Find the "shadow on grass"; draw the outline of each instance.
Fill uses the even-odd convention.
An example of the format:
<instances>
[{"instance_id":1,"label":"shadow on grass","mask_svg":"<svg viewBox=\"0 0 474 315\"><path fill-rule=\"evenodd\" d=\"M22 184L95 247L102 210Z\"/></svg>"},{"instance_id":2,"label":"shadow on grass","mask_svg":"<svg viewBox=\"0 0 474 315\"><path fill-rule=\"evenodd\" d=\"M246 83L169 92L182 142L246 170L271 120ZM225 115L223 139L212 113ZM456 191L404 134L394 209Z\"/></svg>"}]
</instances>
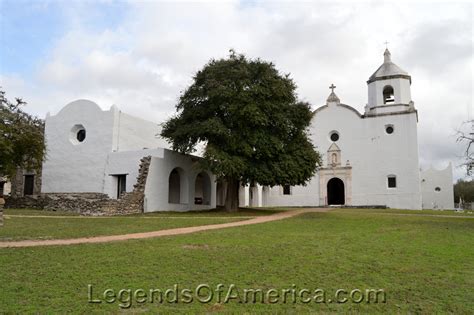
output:
<instances>
[{"instance_id":1,"label":"shadow on grass","mask_svg":"<svg viewBox=\"0 0 474 315\"><path fill-rule=\"evenodd\" d=\"M174 211L167 211L153 212L141 214L132 214L128 216L212 216L226 216L230 217L249 216L262 216L269 215L289 210L292 210L289 208L255 208L243 207L238 209L240 211L233 212L229 212L222 208L217 208L208 210L190 211L182 212Z\"/></svg>"}]
</instances>

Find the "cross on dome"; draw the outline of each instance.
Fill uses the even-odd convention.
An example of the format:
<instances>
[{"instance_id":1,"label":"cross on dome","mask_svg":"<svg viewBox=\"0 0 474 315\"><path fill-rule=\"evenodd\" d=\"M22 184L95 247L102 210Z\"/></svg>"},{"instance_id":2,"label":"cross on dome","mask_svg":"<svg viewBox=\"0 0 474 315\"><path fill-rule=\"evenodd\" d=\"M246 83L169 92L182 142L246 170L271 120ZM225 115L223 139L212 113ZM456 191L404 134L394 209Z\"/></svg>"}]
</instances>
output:
<instances>
[{"instance_id":1,"label":"cross on dome","mask_svg":"<svg viewBox=\"0 0 474 315\"><path fill-rule=\"evenodd\" d=\"M340 103L340 101L336 94L334 93L334 89L337 87L333 84L330 84L332 85L328 87L331 89L331 92L328 98L327 99L327 103L332 102L334 102L338 104Z\"/></svg>"}]
</instances>

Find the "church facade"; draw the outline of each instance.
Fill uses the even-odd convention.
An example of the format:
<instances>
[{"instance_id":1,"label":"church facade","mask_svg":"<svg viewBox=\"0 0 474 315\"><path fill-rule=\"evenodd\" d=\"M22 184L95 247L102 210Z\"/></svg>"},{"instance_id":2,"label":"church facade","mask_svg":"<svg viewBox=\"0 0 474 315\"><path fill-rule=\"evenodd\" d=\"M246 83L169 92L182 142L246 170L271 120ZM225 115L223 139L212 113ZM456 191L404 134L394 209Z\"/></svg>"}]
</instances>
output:
<instances>
[{"instance_id":1,"label":"church facade","mask_svg":"<svg viewBox=\"0 0 474 315\"><path fill-rule=\"evenodd\" d=\"M240 206L320 206L337 205L360 206L384 206L404 209L441 208L450 209L454 207L451 164L443 171L434 170L420 171L417 132L418 113L411 98L411 76L392 62L390 53L387 49L384 54L384 62L368 80L368 101L363 114L352 107L341 102L334 91L334 84L325 105L316 109L309 131L310 138L323 157L323 164L315 176L304 186L263 187L259 185L240 187ZM225 183L218 182L212 173L197 168L198 156L178 154L170 150L167 142L157 136L159 132L159 125L123 113L115 106L105 111L91 101L79 100L69 104L54 116L46 116L45 133L48 150L42 173L42 193L88 193L93 192L106 194L111 198L120 198L122 193L132 191L137 177L139 161L145 156L150 156L151 160L146 181L143 207L145 212L160 211L181 211L210 209L223 204L225 197Z\"/></svg>"}]
</instances>

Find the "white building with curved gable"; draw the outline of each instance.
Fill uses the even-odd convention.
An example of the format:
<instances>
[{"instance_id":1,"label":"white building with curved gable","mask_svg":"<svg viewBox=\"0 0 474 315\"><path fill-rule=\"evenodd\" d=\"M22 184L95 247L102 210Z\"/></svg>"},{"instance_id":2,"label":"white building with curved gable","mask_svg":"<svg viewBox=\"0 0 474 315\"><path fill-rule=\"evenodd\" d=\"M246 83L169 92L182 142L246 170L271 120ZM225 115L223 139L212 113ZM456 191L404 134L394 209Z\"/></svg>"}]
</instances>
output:
<instances>
[{"instance_id":1,"label":"white building with curved gable","mask_svg":"<svg viewBox=\"0 0 474 315\"><path fill-rule=\"evenodd\" d=\"M443 171L429 170L420 174L417 129L418 115L411 97L411 76L392 62L390 53L387 49L384 54L384 62L368 80L368 101L363 115L352 107L341 102L334 91L334 84L326 103L315 111L309 134L318 151L323 155L323 165L306 186L263 187L258 185L240 188L240 206L318 206L337 205L360 206L383 206L406 209L437 208L454 208L451 165ZM214 175L197 168L197 156L179 154L169 150L168 142L156 136L160 133L159 125L123 113L114 106L104 111L95 103L85 100L78 100L67 105L56 115L46 117L45 130L48 151L42 174L42 193L103 193L112 198L120 198L123 192L131 192L136 181L140 159L145 156L152 156L145 187L144 211L181 211L210 209L223 204L225 197L225 184L217 183Z\"/></svg>"},{"instance_id":2,"label":"white building with curved gable","mask_svg":"<svg viewBox=\"0 0 474 315\"><path fill-rule=\"evenodd\" d=\"M95 103L87 100L77 100L66 105L60 112L53 116L47 115L45 122L45 134L47 146L47 156L42 168L42 193L101 193L115 199L121 197L123 193L133 191L139 171L140 160L146 156L152 156L145 187L144 211L167 211L204 210L216 207L216 189L215 176L208 172L196 168L197 157L179 154L169 150L166 140L156 136L161 132L158 124L131 116L120 111L116 106L104 111Z\"/></svg>"},{"instance_id":3,"label":"white building with curved gable","mask_svg":"<svg viewBox=\"0 0 474 315\"><path fill-rule=\"evenodd\" d=\"M334 91L334 85L331 86L332 91L324 105L315 110L309 136L323 157L323 166L306 186L262 188L252 187L249 199L249 205L281 206L286 205L296 206L329 205L371 206L383 206L406 209L437 208L454 209L454 202L451 164L443 171L431 170L420 173L417 130L418 114L411 97L411 75L392 62L388 48L384 53L384 62L368 79L368 102L362 115L354 107L341 103Z\"/></svg>"}]
</instances>

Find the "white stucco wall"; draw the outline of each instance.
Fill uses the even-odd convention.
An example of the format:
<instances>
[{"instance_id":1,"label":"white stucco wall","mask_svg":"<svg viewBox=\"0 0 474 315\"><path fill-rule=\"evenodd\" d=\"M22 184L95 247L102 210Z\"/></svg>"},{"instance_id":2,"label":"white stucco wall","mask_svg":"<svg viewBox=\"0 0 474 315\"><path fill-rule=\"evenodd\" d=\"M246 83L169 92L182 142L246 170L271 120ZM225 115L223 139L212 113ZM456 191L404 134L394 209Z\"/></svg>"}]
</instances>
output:
<instances>
[{"instance_id":1,"label":"white stucco wall","mask_svg":"<svg viewBox=\"0 0 474 315\"><path fill-rule=\"evenodd\" d=\"M383 92L384 87L388 85L392 86L394 93L394 100L393 104L408 104L411 100L410 80L403 78L396 78L392 79L384 80L379 80L372 82L368 85L368 101L369 107L382 106L384 105Z\"/></svg>"},{"instance_id":2,"label":"white stucco wall","mask_svg":"<svg viewBox=\"0 0 474 315\"><path fill-rule=\"evenodd\" d=\"M239 206L243 207L248 206L250 206L250 188L247 184L246 186L240 186L239 189Z\"/></svg>"},{"instance_id":3,"label":"white stucco wall","mask_svg":"<svg viewBox=\"0 0 474 315\"><path fill-rule=\"evenodd\" d=\"M148 121L123 113L114 106L114 121L113 150L121 152L122 151L141 150L145 148L151 149L158 148L169 148L169 144L165 140L158 136L161 131L161 127L156 123Z\"/></svg>"},{"instance_id":4,"label":"white stucco wall","mask_svg":"<svg viewBox=\"0 0 474 315\"><path fill-rule=\"evenodd\" d=\"M423 207L425 209L454 209L454 200L453 181L452 166L451 162L444 170L437 170L433 168L430 168L421 172L421 183Z\"/></svg>"},{"instance_id":5,"label":"white stucco wall","mask_svg":"<svg viewBox=\"0 0 474 315\"><path fill-rule=\"evenodd\" d=\"M310 137L317 149L322 154L323 166L327 166L326 152L331 145L330 135L331 131L337 131L340 137L337 143L341 151L341 160L343 166L348 159L352 168L352 182L351 187L345 187L346 192L351 191L350 205L385 205L392 208L421 209L421 198L418 156L417 129L417 120L416 113L400 114L362 118L358 112L346 105L331 103L316 111L310 129ZM317 174L306 187L292 187L292 195L288 196L282 195L280 187L271 188L270 196L267 200L267 205L298 205L302 206L325 205L319 199L319 180ZM388 175L397 175L397 188L388 188L387 182ZM388 135L385 130L387 125L393 125L395 132Z\"/></svg>"},{"instance_id":6,"label":"white stucco wall","mask_svg":"<svg viewBox=\"0 0 474 315\"><path fill-rule=\"evenodd\" d=\"M78 100L68 104L59 112L53 116L46 117L45 124L45 136L47 148L46 160L43 164L42 177L42 192L48 193L53 192L104 192L104 172L108 155L112 150L112 140L114 116L113 111L104 111L96 104L87 100ZM79 124L85 127L86 137L84 141L79 143L70 129Z\"/></svg>"},{"instance_id":7,"label":"white stucco wall","mask_svg":"<svg viewBox=\"0 0 474 315\"><path fill-rule=\"evenodd\" d=\"M103 192L107 194L112 198L117 198L118 181L116 175L126 175L126 191L129 192L133 191L133 187L136 183L141 159L146 156L163 156L163 149L148 149L146 150L142 150L118 152L112 152L108 154L105 168L104 181L104 188Z\"/></svg>"},{"instance_id":8,"label":"white stucco wall","mask_svg":"<svg viewBox=\"0 0 474 315\"><path fill-rule=\"evenodd\" d=\"M269 188L268 194L264 197L264 205L269 206L319 206L319 178L317 175L311 179L306 186L291 186L291 195L283 195L283 186L277 186Z\"/></svg>"},{"instance_id":9,"label":"white stucco wall","mask_svg":"<svg viewBox=\"0 0 474 315\"><path fill-rule=\"evenodd\" d=\"M59 112L55 115L46 117L45 126L45 134L47 146L47 158L43 165L42 192L94 192L105 193L114 199L117 194L117 179L112 175L127 174L126 191L131 191L136 181L140 160L143 156L157 154L156 148L169 146L164 140L156 136L161 131L157 124L122 113L116 106L104 111L96 103L86 100L79 100L68 104ZM83 142L78 142L71 130L76 125L84 126L87 136Z\"/></svg>"}]
</instances>

